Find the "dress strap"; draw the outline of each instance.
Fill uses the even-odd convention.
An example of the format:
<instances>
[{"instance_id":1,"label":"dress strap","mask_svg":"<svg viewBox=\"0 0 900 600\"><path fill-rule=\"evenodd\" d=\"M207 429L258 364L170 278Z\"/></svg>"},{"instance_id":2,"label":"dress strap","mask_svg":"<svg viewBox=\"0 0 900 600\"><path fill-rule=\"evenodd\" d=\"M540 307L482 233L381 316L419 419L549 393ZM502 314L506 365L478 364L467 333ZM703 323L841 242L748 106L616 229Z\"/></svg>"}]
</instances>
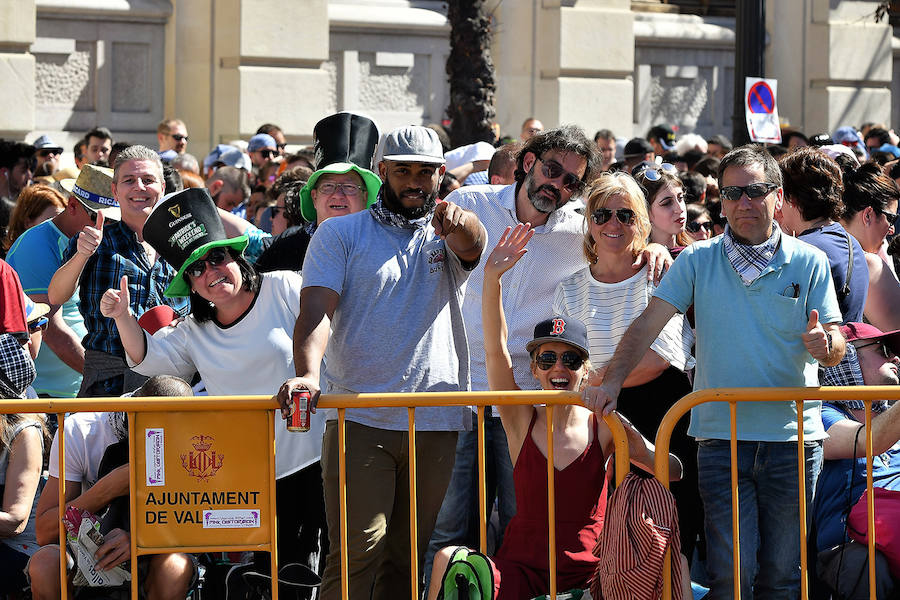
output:
<instances>
[{"instance_id":1,"label":"dress strap","mask_svg":"<svg viewBox=\"0 0 900 600\"><path fill-rule=\"evenodd\" d=\"M533 407L531 420L529 425L526 437L530 439L532 432L533 428L536 422L537 414L537 408Z\"/></svg>"}]
</instances>

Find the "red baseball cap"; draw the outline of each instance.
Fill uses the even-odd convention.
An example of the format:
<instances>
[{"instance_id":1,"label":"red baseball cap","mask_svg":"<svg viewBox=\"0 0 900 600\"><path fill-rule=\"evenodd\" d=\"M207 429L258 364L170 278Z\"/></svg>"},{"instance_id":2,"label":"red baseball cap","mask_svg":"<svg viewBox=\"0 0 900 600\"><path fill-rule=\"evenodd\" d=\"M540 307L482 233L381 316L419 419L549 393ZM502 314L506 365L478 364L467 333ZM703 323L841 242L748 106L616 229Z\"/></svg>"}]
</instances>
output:
<instances>
[{"instance_id":1,"label":"red baseball cap","mask_svg":"<svg viewBox=\"0 0 900 600\"><path fill-rule=\"evenodd\" d=\"M866 340L884 340L887 345L896 353L900 356L900 330L896 330L888 332L883 332L871 324L852 322L844 325L840 327L841 333L848 342Z\"/></svg>"}]
</instances>

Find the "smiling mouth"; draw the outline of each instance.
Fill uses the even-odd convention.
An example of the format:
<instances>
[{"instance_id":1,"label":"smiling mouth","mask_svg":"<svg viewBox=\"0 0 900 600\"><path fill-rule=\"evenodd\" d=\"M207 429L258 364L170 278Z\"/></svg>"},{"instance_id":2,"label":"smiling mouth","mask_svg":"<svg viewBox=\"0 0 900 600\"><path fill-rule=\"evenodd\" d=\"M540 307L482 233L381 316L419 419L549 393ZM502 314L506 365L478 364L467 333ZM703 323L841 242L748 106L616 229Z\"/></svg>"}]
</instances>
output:
<instances>
[{"instance_id":1,"label":"smiling mouth","mask_svg":"<svg viewBox=\"0 0 900 600\"><path fill-rule=\"evenodd\" d=\"M550 383L553 389L568 389L569 384L570 380L564 377L555 377L550 379Z\"/></svg>"},{"instance_id":2,"label":"smiling mouth","mask_svg":"<svg viewBox=\"0 0 900 600\"><path fill-rule=\"evenodd\" d=\"M218 285L227 281L225 277L222 277L210 283L208 286L210 288L214 287Z\"/></svg>"},{"instance_id":3,"label":"smiling mouth","mask_svg":"<svg viewBox=\"0 0 900 600\"><path fill-rule=\"evenodd\" d=\"M614 234L605 233L601 234L604 235L606 237L613 238L615 239L623 237L624 234Z\"/></svg>"},{"instance_id":4,"label":"smiling mouth","mask_svg":"<svg viewBox=\"0 0 900 600\"><path fill-rule=\"evenodd\" d=\"M327 207L332 210L346 210L350 207L349 206L348 204L331 204Z\"/></svg>"}]
</instances>

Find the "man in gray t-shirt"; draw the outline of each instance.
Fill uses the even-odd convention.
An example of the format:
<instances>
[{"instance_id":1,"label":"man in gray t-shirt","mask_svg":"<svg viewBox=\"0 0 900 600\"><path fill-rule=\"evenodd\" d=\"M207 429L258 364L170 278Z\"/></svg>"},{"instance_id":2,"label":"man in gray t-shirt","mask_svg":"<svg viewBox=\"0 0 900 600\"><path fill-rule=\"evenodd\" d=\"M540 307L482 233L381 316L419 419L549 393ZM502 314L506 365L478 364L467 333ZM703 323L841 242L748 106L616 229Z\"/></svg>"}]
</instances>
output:
<instances>
[{"instance_id":1,"label":"man in gray t-shirt","mask_svg":"<svg viewBox=\"0 0 900 600\"><path fill-rule=\"evenodd\" d=\"M376 203L369 210L323 221L313 236L304 263L300 314L294 335L294 359L297 376L281 385L278 396L283 408L288 406L289 390L298 387L309 389L313 408L319 396L320 365L327 346L326 393L457 391L469 390L469 356L461 309L468 273L478 265L488 234L475 214L452 203L434 202L445 170L440 141L431 129L414 126L393 130L385 140L379 171L384 182ZM335 420L328 420L323 444L322 463L330 547L321 594L323 600L340 597L340 553L346 552L351 573L349 598L392 598L409 585L411 568L409 550L407 415L403 408L348 409L346 442L348 547L340 547L339 530L338 432ZM457 432L464 427L465 407L423 408L416 410L417 532L420 564L451 474Z\"/></svg>"}]
</instances>

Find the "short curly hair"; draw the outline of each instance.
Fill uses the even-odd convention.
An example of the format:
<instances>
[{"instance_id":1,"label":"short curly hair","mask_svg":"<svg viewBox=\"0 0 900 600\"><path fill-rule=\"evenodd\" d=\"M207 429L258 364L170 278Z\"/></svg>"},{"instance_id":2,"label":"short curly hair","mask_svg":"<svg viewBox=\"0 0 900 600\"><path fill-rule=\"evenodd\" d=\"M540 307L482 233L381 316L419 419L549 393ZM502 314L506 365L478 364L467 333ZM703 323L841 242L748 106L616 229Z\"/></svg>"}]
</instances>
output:
<instances>
[{"instance_id":1,"label":"short curly hair","mask_svg":"<svg viewBox=\"0 0 900 600\"><path fill-rule=\"evenodd\" d=\"M824 217L834 220L839 219L845 210L842 200L844 189L840 167L833 159L814 147L803 147L781 157L778 162L781 169L785 199L790 201L798 209L804 221L812 221Z\"/></svg>"},{"instance_id":2,"label":"short curly hair","mask_svg":"<svg viewBox=\"0 0 900 600\"><path fill-rule=\"evenodd\" d=\"M521 147L516 158L516 167L514 178L517 184L522 184L527 174L523 166L524 157L529 152L540 158L546 151L555 150L566 153L573 153L584 158L586 162L585 172L581 179L584 182L591 182L599 169L600 161L596 144L587 137L582 129L574 125L564 125L557 128L547 130L533 136Z\"/></svg>"}]
</instances>

